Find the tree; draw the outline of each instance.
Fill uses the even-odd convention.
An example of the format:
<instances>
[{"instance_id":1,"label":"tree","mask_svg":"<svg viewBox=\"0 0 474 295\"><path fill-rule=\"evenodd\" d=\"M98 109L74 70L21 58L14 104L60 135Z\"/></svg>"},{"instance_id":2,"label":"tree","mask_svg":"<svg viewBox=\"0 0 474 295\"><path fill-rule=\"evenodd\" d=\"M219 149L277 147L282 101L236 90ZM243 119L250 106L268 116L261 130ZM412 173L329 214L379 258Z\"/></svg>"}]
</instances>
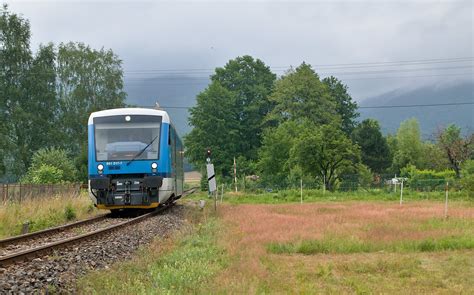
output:
<instances>
[{"instance_id":1,"label":"tree","mask_svg":"<svg viewBox=\"0 0 474 295\"><path fill-rule=\"evenodd\" d=\"M392 169L397 172L402 168L408 165L413 165L417 167L420 167L422 163L422 155L423 149L419 124L415 117L404 121L401 123L396 136L396 151L395 151L392 165Z\"/></svg>"},{"instance_id":2,"label":"tree","mask_svg":"<svg viewBox=\"0 0 474 295\"><path fill-rule=\"evenodd\" d=\"M81 146L87 142L87 121L91 112L112 108L123 107L125 103L126 94L123 90L123 71L121 65L121 60L114 54L112 50L95 50L82 43L74 43L61 43L58 48L57 65L57 91L61 105L61 125L63 126L65 147L73 154L77 154L81 151Z\"/></svg>"},{"instance_id":3,"label":"tree","mask_svg":"<svg viewBox=\"0 0 474 295\"><path fill-rule=\"evenodd\" d=\"M303 63L298 68L290 70L276 82L274 91L270 97L270 100L275 103L275 107L268 117L267 120L279 123L289 120L301 121L308 120L317 125L327 124L339 119L337 115L335 102L331 98L330 94L326 86L321 81L309 64Z\"/></svg>"},{"instance_id":4,"label":"tree","mask_svg":"<svg viewBox=\"0 0 474 295\"><path fill-rule=\"evenodd\" d=\"M329 124L313 128L309 128L303 131L297 139L290 153L292 162L300 166L303 173L318 177L325 180L325 186L330 190L334 190L336 181L340 178L342 171L347 170L347 167L353 167L357 170L357 165L360 161L360 148L350 140L344 132L339 129L339 125L333 124Z\"/></svg>"},{"instance_id":5,"label":"tree","mask_svg":"<svg viewBox=\"0 0 474 295\"><path fill-rule=\"evenodd\" d=\"M264 118L272 109L273 105L268 99L269 94L271 93L276 75L260 60L247 55L228 61L224 67L215 69L215 74L211 76L212 82L216 82L235 95L235 107L238 123L233 128L238 132L239 140L233 143L237 146L237 156L243 156L247 159L252 160L256 160L257 156L257 151L261 144L261 140Z\"/></svg>"},{"instance_id":6,"label":"tree","mask_svg":"<svg viewBox=\"0 0 474 295\"><path fill-rule=\"evenodd\" d=\"M254 169L253 161L257 160L257 151L261 144L263 121L272 106L267 97L271 91L275 76L263 62L248 56L242 56L230 61L222 68L217 68L215 74L211 76L211 85L198 95L197 104L190 112L189 122L194 128L185 139L185 143L190 161L197 165L203 164L205 160L204 152L206 148L211 147L213 151L213 160L217 171L225 176L230 176L234 157L238 158L240 163L245 163L247 172L252 173Z\"/></svg>"},{"instance_id":7,"label":"tree","mask_svg":"<svg viewBox=\"0 0 474 295\"><path fill-rule=\"evenodd\" d=\"M233 161L233 157L238 154L238 147L236 143L240 140L239 130L235 127L239 124L237 111L235 107L237 99L235 93L230 91L225 88L218 82L213 81L206 89L197 96L197 105L190 109L190 115L189 119L190 125L194 126L191 132L184 137L187 158L193 163L200 165L205 164L206 154L206 149L210 148L212 153L212 158L217 173L225 176L229 176Z\"/></svg>"},{"instance_id":8,"label":"tree","mask_svg":"<svg viewBox=\"0 0 474 295\"><path fill-rule=\"evenodd\" d=\"M11 117L12 123L11 130L14 134L13 141L15 147L14 152L14 159L22 165L16 165L21 168L20 173L24 173L24 168L29 167L31 160L31 155L41 148L52 146L57 144L60 125L58 125L58 101L56 96L55 87L56 76L55 69L55 61L56 57L53 45L40 46L40 47L34 58L25 73L25 78L22 84L24 91L17 103L18 108L16 108Z\"/></svg>"},{"instance_id":9,"label":"tree","mask_svg":"<svg viewBox=\"0 0 474 295\"><path fill-rule=\"evenodd\" d=\"M357 104L348 93L348 87L345 85L338 79L332 76L325 78L321 81L327 86L330 95L336 106L336 110L337 114L341 117L341 122L342 130L348 135L350 135L356 125L356 120L359 116L359 113L357 111Z\"/></svg>"},{"instance_id":10,"label":"tree","mask_svg":"<svg viewBox=\"0 0 474 295\"><path fill-rule=\"evenodd\" d=\"M269 128L265 130L262 145L259 151L259 159L257 164L259 172L263 182L269 184L285 186L288 184L288 178L292 169L292 165L289 161L290 155L290 151L294 144L296 139L306 127L306 124L299 124L293 121L288 121L281 124L277 127Z\"/></svg>"},{"instance_id":11,"label":"tree","mask_svg":"<svg viewBox=\"0 0 474 295\"><path fill-rule=\"evenodd\" d=\"M462 138L461 133L461 128L451 123L447 128L443 130L438 133L438 143L440 147L444 150L447 157L452 167L456 173L456 177L459 178L460 176L461 166L463 162L471 158L474 153L474 135L467 136L466 138Z\"/></svg>"},{"instance_id":12,"label":"tree","mask_svg":"<svg viewBox=\"0 0 474 295\"><path fill-rule=\"evenodd\" d=\"M352 138L353 142L359 145L361 149L361 156L362 162L370 168L373 172L380 173L384 172L391 164L392 160L389 147L386 139L381 133L379 124L376 120L370 119L366 119L359 124L354 130L352 134Z\"/></svg>"},{"instance_id":13,"label":"tree","mask_svg":"<svg viewBox=\"0 0 474 295\"><path fill-rule=\"evenodd\" d=\"M21 161L15 161L14 156L12 152L17 145L22 145L21 138L18 138L15 126L15 118L20 117L17 113L21 112L22 103L25 99L25 90L24 86L26 77L26 73L30 65L32 58L29 43L31 37L29 21L21 17L8 11L8 7L5 3L0 10L0 138L0 155L1 157L0 172L4 172L7 167L17 172L22 170Z\"/></svg>"},{"instance_id":14,"label":"tree","mask_svg":"<svg viewBox=\"0 0 474 295\"><path fill-rule=\"evenodd\" d=\"M425 169L439 171L441 171L452 168L451 167L450 163L445 153L441 148L439 144L428 142L422 142L422 155L419 168L421 169Z\"/></svg>"}]
</instances>

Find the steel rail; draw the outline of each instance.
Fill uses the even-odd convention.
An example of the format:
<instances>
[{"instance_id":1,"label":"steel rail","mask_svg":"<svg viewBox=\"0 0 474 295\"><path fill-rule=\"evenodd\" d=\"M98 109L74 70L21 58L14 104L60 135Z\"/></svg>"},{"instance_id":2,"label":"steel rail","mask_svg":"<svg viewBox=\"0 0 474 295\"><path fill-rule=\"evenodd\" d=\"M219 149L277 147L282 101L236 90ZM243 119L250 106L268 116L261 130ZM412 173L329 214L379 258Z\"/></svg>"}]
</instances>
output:
<instances>
[{"instance_id":1,"label":"steel rail","mask_svg":"<svg viewBox=\"0 0 474 295\"><path fill-rule=\"evenodd\" d=\"M76 227L93 223L105 219L108 214L105 214L97 216L91 218L78 221L73 223L62 225L55 227L46 229L39 231L11 237L0 240L0 247L4 247L8 245L35 238L55 233L64 231Z\"/></svg>"},{"instance_id":2,"label":"steel rail","mask_svg":"<svg viewBox=\"0 0 474 295\"><path fill-rule=\"evenodd\" d=\"M54 242L34 248L21 251L0 257L0 266L4 267L17 261L22 261L28 258L40 256L40 254L44 254L53 250L66 247L76 243L100 236L101 235L112 232L125 226L134 224L150 217L154 216L171 207L175 204L176 199L166 205L158 208L154 211L112 226L69 238ZM193 188L184 192L179 198L193 193L198 188Z\"/></svg>"}]
</instances>

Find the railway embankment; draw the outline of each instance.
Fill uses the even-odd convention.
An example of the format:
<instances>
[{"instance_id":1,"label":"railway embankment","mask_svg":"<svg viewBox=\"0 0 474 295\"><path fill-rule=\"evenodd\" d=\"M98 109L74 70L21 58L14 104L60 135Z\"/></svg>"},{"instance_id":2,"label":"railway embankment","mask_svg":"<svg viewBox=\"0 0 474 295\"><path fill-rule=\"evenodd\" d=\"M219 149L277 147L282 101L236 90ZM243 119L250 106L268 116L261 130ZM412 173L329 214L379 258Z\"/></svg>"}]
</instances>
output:
<instances>
[{"instance_id":1,"label":"railway embankment","mask_svg":"<svg viewBox=\"0 0 474 295\"><path fill-rule=\"evenodd\" d=\"M5 201L0 204L0 239L18 235L26 232L34 232L84 219L103 214L92 205L90 199L84 190L78 194L53 194L48 197L32 197L27 200L18 201L18 200Z\"/></svg>"},{"instance_id":2,"label":"railway embankment","mask_svg":"<svg viewBox=\"0 0 474 295\"><path fill-rule=\"evenodd\" d=\"M94 269L108 269L114 262L131 258L139 248L149 243L156 238L166 238L181 228L185 222L185 209L183 205L176 205L158 214L113 231L109 234L105 234L79 242L63 248L56 249L46 255L20 262L16 262L0 268L0 289L7 293L61 292L68 293L76 291L76 278ZM84 227L79 229L86 230ZM115 219L114 223L119 221Z\"/></svg>"}]
</instances>

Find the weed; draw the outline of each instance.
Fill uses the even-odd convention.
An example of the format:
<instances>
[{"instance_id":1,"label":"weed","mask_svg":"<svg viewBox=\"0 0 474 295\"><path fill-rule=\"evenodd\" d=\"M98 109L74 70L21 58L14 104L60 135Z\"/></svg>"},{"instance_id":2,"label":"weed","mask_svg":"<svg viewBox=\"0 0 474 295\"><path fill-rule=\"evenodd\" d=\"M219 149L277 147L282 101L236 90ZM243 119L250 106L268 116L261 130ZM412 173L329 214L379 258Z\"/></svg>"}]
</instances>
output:
<instances>
[{"instance_id":1,"label":"weed","mask_svg":"<svg viewBox=\"0 0 474 295\"><path fill-rule=\"evenodd\" d=\"M142 251L136 261L117 265L110 270L93 272L83 278L79 282L79 293L90 294L110 294L114 293L129 294L154 294L158 293L169 294L195 293L199 290L207 290L206 283L211 280L214 275L226 265L226 255L224 249L218 246L216 242L216 236L219 226L215 218L210 218L207 223L198 225L192 232L178 238L169 249L159 249L159 252L147 248Z\"/></svg>"},{"instance_id":2,"label":"weed","mask_svg":"<svg viewBox=\"0 0 474 295\"><path fill-rule=\"evenodd\" d=\"M49 198L43 198L33 199L20 203L12 202L0 205L0 238L16 235L20 234L23 222L29 221L30 225L30 232L41 230L50 227L62 224L72 219L81 219L90 217L100 213L91 205L91 201L86 193L83 193L78 196L53 196Z\"/></svg>"},{"instance_id":3,"label":"weed","mask_svg":"<svg viewBox=\"0 0 474 295\"><path fill-rule=\"evenodd\" d=\"M429 252L449 250L457 250L474 249L474 236L453 236L437 239L427 239L419 241L399 241L391 243L380 243L368 241L362 241L357 239L341 237L339 238L328 238L320 240L305 240L294 243L269 243L267 246L267 251L274 254L303 254L307 255L316 254L339 254L362 253L366 253L383 251L398 252Z\"/></svg>"},{"instance_id":4,"label":"weed","mask_svg":"<svg viewBox=\"0 0 474 295\"><path fill-rule=\"evenodd\" d=\"M76 217L76 212L74 208L73 208L71 204L67 204L64 211L64 216L67 221L70 221L75 219Z\"/></svg>"}]
</instances>

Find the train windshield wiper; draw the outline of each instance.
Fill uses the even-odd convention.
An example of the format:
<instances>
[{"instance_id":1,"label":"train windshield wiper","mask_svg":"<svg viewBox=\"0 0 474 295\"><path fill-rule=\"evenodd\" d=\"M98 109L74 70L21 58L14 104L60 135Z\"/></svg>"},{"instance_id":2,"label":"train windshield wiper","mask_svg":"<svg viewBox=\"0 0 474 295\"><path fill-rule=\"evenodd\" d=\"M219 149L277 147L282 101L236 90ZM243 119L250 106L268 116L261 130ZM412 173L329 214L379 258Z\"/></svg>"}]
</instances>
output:
<instances>
[{"instance_id":1,"label":"train windshield wiper","mask_svg":"<svg viewBox=\"0 0 474 295\"><path fill-rule=\"evenodd\" d=\"M152 141L139 152L130 160L128 161L126 165L128 166L128 165L143 153L157 138L160 135L157 135Z\"/></svg>"}]
</instances>

